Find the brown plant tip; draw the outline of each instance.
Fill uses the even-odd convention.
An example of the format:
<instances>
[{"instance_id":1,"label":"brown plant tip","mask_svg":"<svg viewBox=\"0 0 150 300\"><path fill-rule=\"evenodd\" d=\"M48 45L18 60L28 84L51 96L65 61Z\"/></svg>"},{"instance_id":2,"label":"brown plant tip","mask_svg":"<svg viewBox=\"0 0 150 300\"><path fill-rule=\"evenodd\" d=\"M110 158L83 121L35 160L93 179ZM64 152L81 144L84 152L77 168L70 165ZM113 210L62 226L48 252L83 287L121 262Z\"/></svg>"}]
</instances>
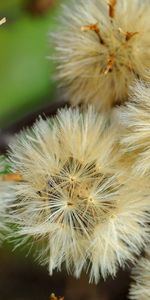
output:
<instances>
[{"instance_id":1,"label":"brown plant tip","mask_svg":"<svg viewBox=\"0 0 150 300\"><path fill-rule=\"evenodd\" d=\"M88 30L95 31L97 33L99 33L100 30L97 23L95 24L91 24L83 26L81 26L81 31L90 31Z\"/></svg>"},{"instance_id":2,"label":"brown plant tip","mask_svg":"<svg viewBox=\"0 0 150 300\"><path fill-rule=\"evenodd\" d=\"M114 55L112 55L114 54L110 55L107 61L107 65L106 69L104 73L106 75L110 72L112 72L113 67L115 59Z\"/></svg>"},{"instance_id":3,"label":"brown plant tip","mask_svg":"<svg viewBox=\"0 0 150 300\"><path fill-rule=\"evenodd\" d=\"M126 42L127 42L133 37L138 34L140 33L138 32L127 32L129 31L125 32L123 31L122 28L119 27L118 29L120 33L120 34L124 35Z\"/></svg>"},{"instance_id":4,"label":"brown plant tip","mask_svg":"<svg viewBox=\"0 0 150 300\"><path fill-rule=\"evenodd\" d=\"M100 34L100 29L98 25L98 23L94 24L92 24L81 26L80 30L85 32L86 31L94 31L97 35L99 39L101 44L104 44L104 42Z\"/></svg>"},{"instance_id":5,"label":"brown plant tip","mask_svg":"<svg viewBox=\"0 0 150 300\"><path fill-rule=\"evenodd\" d=\"M126 32L126 41L128 41L137 34L139 33L137 32Z\"/></svg>"},{"instance_id":6,"label":"brown plant tip","mask_svg":"<svg viewBox=\"0 0 150 300\"><path fill-rule=\"evenodd\" d=\"M9 174L1 175L0 177L0 181L12 181L17 182L22 181L22 176L18 173L11 173L13 174Z\"/></svg>"},{"instance_id":7,"label":"brown plant tip","mask_svg":"<svg viewBox=\"0 0 150 300\"><path fill-rule=\"evenodd\" d=\"M56 297L54 293L51 294L49 299L52 300L64 300L64 297Z\"/></svg>"},{"instance_id":8,"label":"brown plant tip","mask_svg":"<svg viewBox=\"0 0 150 300\"><path fill-rule=\"evenodd\" d=\"M0 25L4 25L2 24L6 23L6 17L2 18L0 21Z\"/></svg>"},{"instance_id":9,"label":"brown plant tip","mask_svg":"<svg viewBox=\"0 0 150 300\"><path fill-rule=\"evenodd\" d=\"M115 9L117 2L117 0L110 0L108 4L109 6L109 16L112 18L116 17L115 16Z\"/></svg>"}]
</instances>

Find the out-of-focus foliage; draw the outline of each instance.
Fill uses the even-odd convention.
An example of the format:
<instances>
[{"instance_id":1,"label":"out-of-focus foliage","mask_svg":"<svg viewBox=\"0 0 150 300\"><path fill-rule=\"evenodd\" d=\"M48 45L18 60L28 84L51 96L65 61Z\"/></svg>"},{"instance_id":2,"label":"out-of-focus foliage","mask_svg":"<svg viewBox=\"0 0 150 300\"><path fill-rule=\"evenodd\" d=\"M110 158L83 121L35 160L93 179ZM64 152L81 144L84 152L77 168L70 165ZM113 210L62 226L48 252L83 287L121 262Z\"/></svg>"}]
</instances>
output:
<instances>
[{"instance_id":1,"label":"out-of-focus foliage","mask_svg":"<svg viewBox=\"0 0 150 300\"><path fill-rule=\"evenodd\" d=\"M0 0L0 17L7 17L7 22L1 26L0 31L0 127L13 121L13 119L19 118L28 111L37 108L35 107L44 101L49 101L52 99L52 95L55 85L53 77L53 65L51 61L47 59L47 56L51 55L52 50L49 45L49 40L48 33L56 25L54 20L57 13L58 1L53 1L53 3L42 15L33 15L27 8L27 0Z\"/></svg>"},{"instance_id":2,"label":"out-of-focus foliage","mask_svg":"<svg viewBox=\"0 0 150 300\"><path fill-rule=\"evenodd\" d=\"M0 155L0 176L11 172L10 170L10 166L9 163L6 158L2 155Z\"/></svg>"}]
</instances>

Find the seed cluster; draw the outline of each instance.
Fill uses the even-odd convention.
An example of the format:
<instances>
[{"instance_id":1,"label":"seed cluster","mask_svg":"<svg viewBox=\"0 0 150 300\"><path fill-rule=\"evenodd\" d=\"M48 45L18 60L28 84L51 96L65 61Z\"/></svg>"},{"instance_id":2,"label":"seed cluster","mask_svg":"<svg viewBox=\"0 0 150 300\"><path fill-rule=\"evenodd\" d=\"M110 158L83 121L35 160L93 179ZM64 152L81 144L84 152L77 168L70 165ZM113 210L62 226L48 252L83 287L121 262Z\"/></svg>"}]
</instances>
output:
<instances>
[{"instance_id":1,"label":"seed cluster","mask_svg":"<svg viewBox=\"0 0 150 300\"><path fill-rule=\"evenodd\" d=\"M61 17L61 30L54 35L56 50L56 56L54 59L57 65L57 77L60 82L60 86L64 88L65 95L72 105L93 103L98 110L107 110L116 104L121 103L127 100L130 85L139 77L145 80L148 80L148 70L150 67L150 55L149 51L150 43L149 33L150 27L150 22L149 17L150 11L149 2L146 0L140 2L136 0L131 1L129 0L115 1L97 0L80 1L76 4L69 7L64 7L63 17Z\"/></svg>"}]
</instances>

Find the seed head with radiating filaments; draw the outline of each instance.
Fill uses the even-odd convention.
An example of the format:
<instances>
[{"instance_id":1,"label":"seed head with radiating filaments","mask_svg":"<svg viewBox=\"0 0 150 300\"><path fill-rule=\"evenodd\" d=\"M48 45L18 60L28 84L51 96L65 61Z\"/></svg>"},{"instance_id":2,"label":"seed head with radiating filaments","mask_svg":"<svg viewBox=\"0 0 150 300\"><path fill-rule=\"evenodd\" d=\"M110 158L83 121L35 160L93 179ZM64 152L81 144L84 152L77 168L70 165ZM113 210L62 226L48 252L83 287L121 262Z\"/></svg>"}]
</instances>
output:
<instances>
[{"instance_id":1,"label":"seed head with radiating filaments","mask_svg":"<svg viewBox=\"0 0 150 300\"><path fill-rule=\"evenodd\" d=\"M131 287L129 295L129 299L134 300L149 300L150 298L150 249L148 249L146 253L146 254L145 258L141 258L137 265L133 270L133 272L132 276L134 280L134 282Z\"/></svg>"},{"instance_id":2,"label":"seed head with radiating filaments","mask_svg":"<svg viewBox=\"0 0 150 300\"><path fill-rule=\"evenodd\" d=\"M4 237L9 230L9 229L6 219L7 221L7 216L9 208L9 207L14 199L13 200L13 196L11 192L12 182L6 182L2 180L3 178L3 174L6 168L7 163L6 163L5 159L1 154L0 157L0 243L1 243Z\"/></svg>"},{"instance_id":3,"label":"seed head with radiating filaments","mask_svg":"<svg viewBox=\"0 0 150 300\"><path fill-rule=\"evenodd\" d=\"M136 173L141 174L150 174L150 84L139 81L134 86L131 91L130 101L124 106L116 108L115 115L114 114L115 119L119 120L119 127L121 124L123 128L122 132L123 132L121 139L121 143L123 147L124 152L128 153L130 155L134 156L134 164L133 169Z\"/></svg>"},{"instance_id":4,"label":"seed head with radiating filaments","mask_svg":"<svg viewBox=\"0 0 150 300\"><path fill-rule=\"evenodd\" d=\"M117 139L117 134L111 127L105 115L100 115L91 108L82 113L77 109L61 110L55 118L37 121L32 129L21 132L11 146L10 158L14 172L18 171L23 181L14 184L13 190L17 201L14 203L12 217L18 226L18 233L21 243L26 241L28 237L33 237L34 241L45 245L38 250L38 255L43 262L49 265L50 275L56 267L59 271L64 262L68 271L79 277L83 268L90 270L90 280L98 281L101 273L104 278L109 274L115 275L119 266L123 266L127 260L134 261L134 255L139 253L147 238L147 231L146 226L148 209L150 204L148 200L141 201L140 193L136 195L130 183L121 187L118 177L114 172L113 165L117 157L113 148Z\"/></svg>"},{"instance_id":5,"label":"seed head with radiating filaments","mask_svg":"<svg viewBox=\"0 0 150 300\"><path fill-rule=\"evenodd\" d=\"M72 1L72 6L64 6L64 10L60 19L61 26L58 32L53 34L56 50L56 54L54 59L57 64L57 77L60 82L60 86L64 87L65 97L74 105L81 103L90 103L95 104L97 109L102 109L107 110L115 104L120 103L127 99L129 85L132 84L133 80L140 77L145 80L149 77L148 70L150 67L150 34L150 4L149 0L145 0L141 1L137 0L93 0L79 1Z\"/></svg>"}]
</instances>

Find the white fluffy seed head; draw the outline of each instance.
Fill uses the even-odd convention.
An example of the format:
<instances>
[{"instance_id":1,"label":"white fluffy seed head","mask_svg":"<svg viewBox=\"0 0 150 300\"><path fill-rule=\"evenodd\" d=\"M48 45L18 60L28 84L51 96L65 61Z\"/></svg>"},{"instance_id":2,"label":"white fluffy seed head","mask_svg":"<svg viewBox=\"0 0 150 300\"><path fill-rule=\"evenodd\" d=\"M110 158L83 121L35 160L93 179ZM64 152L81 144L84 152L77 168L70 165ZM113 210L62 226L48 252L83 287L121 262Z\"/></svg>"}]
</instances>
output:
<instances>
[{"instance_id":1,"label":"white fluffy seed head","mask_svg":"<svg viewBox=\"0 0 150 300\"><path fill-rule=\"evenodd\" d=\"M121 143L123 146L123 151L134 157L133 162L133 170L134 172L142 175L150 173L150 85L140 81L132 88L132 92L130 97L130 101L124 106L117 108L114 117L119 120L118 126L122 125L122 131L123 133L121 139Z\"/></svg>"},{"instance_id":2,"label":"white fluffy seed head","mask_svg":"<svg viewBox=\"0 0 150 300\"><path fill-rule=\"evenodd\" d=\"M119 0L114 1L102 0L81 0L79 1L72 1L72 5L64 6L60 21L61 25L58 32L53 34L53 38L55 42L56 54L54 59L57 64L57 76L61 86L65 88L64 90L66 98L74 105L81 103L85 104L90 103L95 104L98 110L102 109L107 110L115 104L120 103L127 99L128 92L128 88L136 78L142 78L146 81L149 77L148 70L150 67L150 37L149 33L150 29L150 5L149 0Z\"/></svg>"},{"instance_id":3,"label":"white fluffy seed head","mask_svg":"<svg viewBox=\"0 0 150 300\"><path fill-rule=\"evenodd\" d=\"M117 135L103 115L99 115L91 107L82 113L77 109L62 109L55 118L37 121L32 129L21 132L11 146L10 157L13 170L18 172L22 178L22 182L14 184L14 190L17 201L14 207L12 217L18 228L18 235L21 241L26 242L26 237L32 237L36 241L43 241L44 247L40 248L38 255L41 261L49 265L50 275L56 267L59 271L64 263L68 271L79 277L82 269L90 270L90 281L98 281L101 273L104 278L109 274L115 275L119 266L124 266L126 260L134 261L134 255L139 253L147 238L147 230L146 226L148 216L149 202L146 197L141 202L141 193L136 194L130 181L125 185L120 184L118 175L114 173L114 164L118 154L114 151Z\"/></svg>"},{"instance_id":4,"label":"white fluffy seed head","mask_svg":"<svg viewBox=\"0 0 150 300\"><path fill-rule=\"evenodd\" d=\"M131 287L129 295L129 299L134 300L149 300L150 298L150 250L148 249L146 253L146 256L139 261L137 265L133 270L132 276L134 281L134 282Z\"/></svg>"},{"instance_id":5,"label":"white fluffy seed head","mask_svg":"<svg viewBox=\"0 0 150 300\"><path fill-rule=\"evenodd\" d=\"M147 226L149 218L150 217L146 211L146 206L149 207L148 199L144 202L144 198L140 195L135 195L135 186L131 188L130 182L126 183L125 188L121 188L118 193L118 197L116 197L116 208L111 212L109 217L106 222L98 224L94 231L91 241L89 252L89 256L92 262L92 266L90 276L90 281L94 278L97 283L99 279L99 268L101 271L101 273L104 279L110 274L115 277L118 266L125 267L126 263L130 262L135 263L135 258L133 254L139 255L141 250L144 245L146 239L148 240L149 235ZM138 185L138 182L135 183Z\"/></svg>"},{"instance_id":6,"label":"white fluffy seed head","mask_svg":"<svg viewBox=\"0 0 150 300\"><path fill-rule=\"evenodd\" d=\"M6 170L7 166L7 163L4 157L2 156L0 156L0 244L4 238L6 234L9 230L9 228L7 224L7 217L8 211L13 199L13 196L11 190L12 182L7 182L3 181L3 174Z\"/></svg>"},{"instance_id":7,"label":"white fluffy seed head","mask_svg":"<svg viewBox=\"0 0 150 300\"><path fill-rule=\"evenodd\" d=\"M13 182L0 182L0 242L2 241L6 234L9 230L8 223L8 212L10 207L12 203L12 198L13 198L11 189L12 183Z\"/></svg>"}]
</instances>

